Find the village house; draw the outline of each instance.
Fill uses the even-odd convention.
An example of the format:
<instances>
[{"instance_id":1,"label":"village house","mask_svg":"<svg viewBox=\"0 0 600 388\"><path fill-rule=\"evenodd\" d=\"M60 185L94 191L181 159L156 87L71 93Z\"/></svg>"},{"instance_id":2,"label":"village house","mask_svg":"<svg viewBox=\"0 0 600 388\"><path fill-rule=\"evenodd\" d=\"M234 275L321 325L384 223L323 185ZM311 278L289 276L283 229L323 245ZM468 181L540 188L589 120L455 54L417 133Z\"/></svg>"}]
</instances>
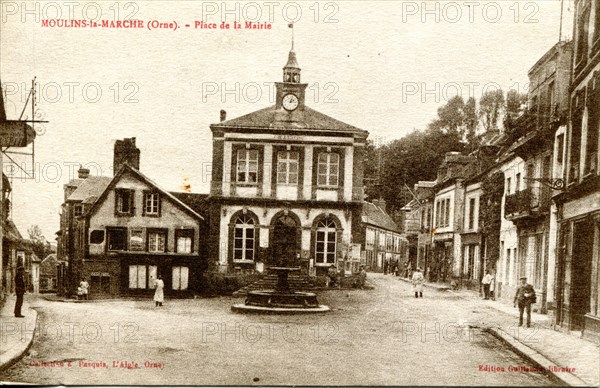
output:
<instances>
[{"instance_id":1,"label":"village house","mask_svg":"<svg viewBox=\"0 0 600 388\"><path fill-rule=\"evenodd\" d=\"M464 186L463 181L474 172L475 157L462 155L458 152L447 152L442 163L438 168L436 183L433 189L435 193L433 201L433 225L432 248L433 258L430 268L430 280L435 281L447 281L460 276L461 264L461 233L463 224Z\"/></svg>"},{"instance_id":2,"label":"village house","mask_svg":"<svg viewBox=\"0 0 600 388\"><path fill-rule=\"evenodd\" d=\"M135 144L135 138L116 141L114 152L114 177L92 177L86 169L80 169L78 178L65 185L65 200L62 217L66 219L60 234L63 246L60 252L67 255L68 264L69 292L73 294L79 281L86 279L90 285L90 295L97 298L121 295L150 295L153 291L155 279L160 275L164 279L166 295L186 295L199 289L202 275L205 265L205 241L204 218L171 193L164 190L139 171L139 151Z\"/></svg>"},{"instance_id":3,"label":"village house","mask_svg":"<svg viewBox=\"0 0 600 388\"><path fill-rule=\"evenodd\" d=\"M374 200L371 202L364 202L362 210L361 221L360 227L363 231L357 241L363 248L363 254L365 261L366 269L369 271L390 273L396 265L400 270L407 259L408 251L408 242L405 236L401 232L398 226L386 212L385 200Z\"/></svg>"},{"instance_id":4,"label":"village house","mask_svg":"<svg viewBox=\"0 0 600 388\"><path fill-rule=\"evenodd\" d=\"M435 181L420 181L414 185L415 194L419 202L418 207L420 213L419 222L420 227L417 238L417 258L416 263L411 263L411 269L418 267L422 268L425 276L429 279L431 265L433 262L432 250L433 238L433 206L435 195L434 186L435 188Z\"/></svg>"},{"instance_id":5,"label":"village house","mask_svg":"<svg viewBox=\"0 0 600 388\"><path fill-rule=\"evenodd\" d=\"M515 165L516 170L505 170L507 186L515 184L504 198L504 218L512 223L511 232L516 232L509 238L516 239L516 254L513 250L512 262L509 266L509 250L504 257L502 280L503 286L500 295L509 299L513 297L520 278L525 275L539 296L535 309L546 314L548 305L552 306L553 296L554 273L550 268L555 268L555 256L550 244L552 230L557 230L551 224L551 204L552 188L554 183L553 168L554 139L557 131L566 124L569 104L568 100L569 70L571 58L571 42L559 42L541 57L529 72L530 86L528 108L507 127L508 136L513 142L505 152L513 156L513 160L519 162ZM509 249L504 239L505 249Z\"/></svg>"},{"instance_id":6,"label":"village house","mask_svg":"<svg viewBox=\"0 0 600 388\"><path fill-rule=\"evenodd\" d=\"M483 245L479 216L482 192L480 179L467 179L464 183L464 208L463 223L460 235L462 259L460 266L460 277L462 285L472 289L479 290L479 284L485 268Z\"/></svg>"},{"instance_id":7,"label":"village house","mask_svg":"<svg viewBox=\"0 0 600 388\"><path fill-rule=\"evenodd\" d=\"M221 121L210 126L213 138L213 155L209 218L209 266L212 271L228 272L261 270L269 266L296 266L311 274L324 274L329 266L335 265L347 255L353 243L362 239L360 225L363 206L363 163L368 132L328 116L306 106L305 92L307 84L301 82L301 71L294 51L290 51L281 82L276 82L276 101L275 105L232 119L227 120L225 111L221 111Z\"/></svg>"},{"instance_id":8,"label":"village house","mask_svg":"<svg viewBox=\"0 0 600 388\"><path fill-rule=\"evenodd\" d=\"M600 2L589 0L576 0L575 4L574 33L574 43L570 92L570 117L566 135L565 188L553 197L557 205L557 220L559 227L557 243L558 263L556 270L556 324L567 330L582 331L584 337L600 341L600 175L599 167L600 107Z\"/></svg>"},{"instance_id":9,"label":"village house","mask_svg":"<svg viewBox=\"0 0 600 388\"><path fill-rule=\"evenodd\" d=\"M401 215L400 228L403 236L407 242L407 258L402 260L399 264L404 273L405 266L411 265L411 268L417 265L418 253L418 237L421 230L421 219L422 211L420 201L416 196L414 192L411 192L413 199L409 201L406 205L401 208L400 217Z\"/></svg>"},{"instance_id":10,"label":"village house","mask_svg":"<svg viewBox=\"0 0 600 388\"><path fill-rule=\"evenodd\" d=\"M59 264L56 253L51 253L46 256L40 263L39 290L40 293L53 292L57 292L58 282L58 268Z\"/></svg>"}]
</instances>

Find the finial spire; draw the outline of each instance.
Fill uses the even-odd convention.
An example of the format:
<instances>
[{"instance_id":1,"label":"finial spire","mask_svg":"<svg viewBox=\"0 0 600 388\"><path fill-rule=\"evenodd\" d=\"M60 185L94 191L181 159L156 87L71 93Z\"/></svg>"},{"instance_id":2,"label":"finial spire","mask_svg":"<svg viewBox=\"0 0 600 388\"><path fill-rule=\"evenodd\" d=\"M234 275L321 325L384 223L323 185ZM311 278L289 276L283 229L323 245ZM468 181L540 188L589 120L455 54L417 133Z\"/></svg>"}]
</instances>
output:
<instances>
[{"instance_id":1,"label":"finial spire","mask_svg":"<svg viewBox=\"0 0 600 388\"><path fill-rule=\"evenodd\" d=\"M294 49L294 24L293 22L288 24L288 27L292 29L292 34L291 47L291 51L295 50Z\"/></svg>"}]
</instances>

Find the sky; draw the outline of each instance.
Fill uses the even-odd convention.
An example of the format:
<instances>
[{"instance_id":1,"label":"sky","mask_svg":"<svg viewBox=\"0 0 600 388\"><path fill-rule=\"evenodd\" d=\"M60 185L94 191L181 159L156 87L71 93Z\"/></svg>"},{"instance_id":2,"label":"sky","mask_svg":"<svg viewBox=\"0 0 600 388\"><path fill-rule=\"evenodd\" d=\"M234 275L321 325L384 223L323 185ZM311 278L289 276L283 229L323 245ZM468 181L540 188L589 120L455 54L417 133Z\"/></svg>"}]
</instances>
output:
<instances>
[{"instance_id":1,"label":"sky","mask_svg":"<svg viewBox=\"0 0 600 388\"><path fill-rule=\"evenodd\" d=\"M280 81L293 36L289 23L293 21L294 47L307 89L307 105L335 118L370 132L370 138L379 144L399 138L415 129L424 129L436 116L436 109L456 94L477 99L487 90L499 88L527 93L527 72L543 54L559 40L561 0L520 1L514 0L480 1L260 1L33 1L29 2L0 0L0 73L8 119L19 119L34 76L37 83L36 117L49 123L36 124L35 158L12 155L20 166L35 173L34 179L26 179L18 169L13 180L12 217L24 236L29 225L39 224L48 240L53 241L59 226L59 212L63 197L63 185L75 176L79 164L88 167L93 175L112 175L113 143L118 139L135 136L141 152L140 170L168 191L178 191L187 179L195 193L208 193L210 182L212 144L209 124L218 122L221 108L230 119L274 104L272 83ZM136 20L140 28L80 27L51 27L59 19L96 21ZM562 40L572 36L573 0L564 0ZM257 21L264 29L245 29L246 21ZM6 172L15 171L4 156L2 169ZM217 28L201 28L204 22ZM31 118L30 106L24 116ZM234 20L242 27L234 29ZM230 29L220 27L224 21Z\"/></svg>"}]
</instances>

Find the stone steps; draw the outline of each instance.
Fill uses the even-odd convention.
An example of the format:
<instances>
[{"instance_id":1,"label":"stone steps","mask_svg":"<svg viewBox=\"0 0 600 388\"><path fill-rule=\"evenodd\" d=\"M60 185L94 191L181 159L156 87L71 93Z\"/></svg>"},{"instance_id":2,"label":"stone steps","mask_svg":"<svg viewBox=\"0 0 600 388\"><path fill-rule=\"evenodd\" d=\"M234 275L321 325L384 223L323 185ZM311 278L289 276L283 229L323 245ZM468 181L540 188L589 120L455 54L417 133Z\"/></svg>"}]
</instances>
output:
<instances>
[{"instance_id":1,"label":"stone steps","mask_svg":"<svg viewBox=\"0 0 600 388\"><path fill-rule=\"evenodd\" d=\"M275 289L278 279L276 275L268 274L258 281L250 284L236 291L233 295L245 295L249 291L263 290L270 289ZM297 275L290 275L288 278L288 283L293 291L308 291L315 290L318 288L312 279L307 276Z\"/></svg>"}]
</instances>

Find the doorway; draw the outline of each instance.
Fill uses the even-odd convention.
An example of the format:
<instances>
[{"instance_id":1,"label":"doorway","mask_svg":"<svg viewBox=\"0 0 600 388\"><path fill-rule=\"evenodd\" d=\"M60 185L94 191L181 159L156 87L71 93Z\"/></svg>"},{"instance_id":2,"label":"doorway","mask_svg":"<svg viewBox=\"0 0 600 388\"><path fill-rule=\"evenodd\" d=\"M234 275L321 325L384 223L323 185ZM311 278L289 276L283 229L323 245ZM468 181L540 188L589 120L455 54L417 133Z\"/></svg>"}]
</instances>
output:
<instances>
[{"instance_id":1,"label":"doorway","mask_svg":"<svg viewBox=\"0 0 600 388\"><path fill-rule=\"evenodd\" d=\"M276 266L293 267L300 265L299 259L300 227L294 218L288 215L282 215L276 219L273 226L272 253L271 264Z\"/></svg>"},{"instance_id":2,"label":"doorway","mask_svg":"<svg viewBox=\"0 0 600 388\"><path fill-rule=\"evenodd\" d=\"M570 330L581 330L584 328L585 316L590 310L591 284L592 258L592 253L593 245L589 242L593 241L594 233L593 223L589 221L584 221L575 224L573 230L573 252L571 260L571 285L569 302L570 306Z\"/></svg>"}]
</instances>

